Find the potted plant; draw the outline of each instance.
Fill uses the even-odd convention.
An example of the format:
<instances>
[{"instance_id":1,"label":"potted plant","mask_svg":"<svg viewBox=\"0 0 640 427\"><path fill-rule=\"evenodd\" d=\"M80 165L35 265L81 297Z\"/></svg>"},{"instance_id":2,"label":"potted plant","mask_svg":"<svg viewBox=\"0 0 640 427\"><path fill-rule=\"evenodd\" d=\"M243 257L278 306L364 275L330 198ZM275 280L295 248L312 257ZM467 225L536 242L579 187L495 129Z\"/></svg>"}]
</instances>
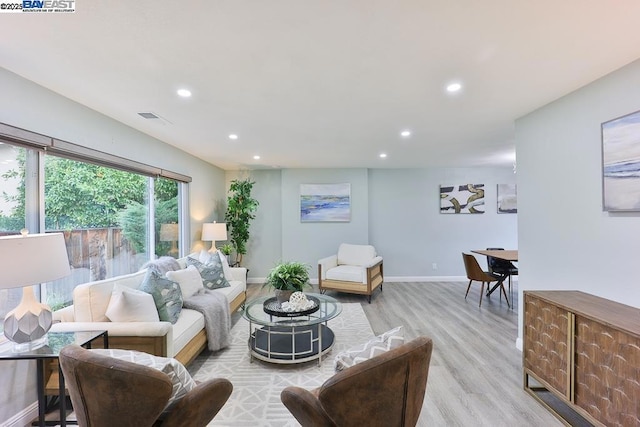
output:
<instances>
[{"instance_id":1,"label":"potted plant","mask_svg":"<svg viewBox=\"0 0 640 427\"><path fill-rule=\"evenodd\" d=\"M291 261L279 264L270 271L266 279L264 286L269 286L275 289L276 297L280 303L288 301L292 293L297 291L301 291L306 287L310 286L309 281L309 265L299 262Z\"/></svg>"},{"instance_id":2,"label":"potted plant","mask_svg":"<svg viewBox=\"0 0 640 427\"><path fill-rule=\"evenodd\" d=\"M230 241L236 253L235 265L241 266L243 254L246 254L246 244L250 235L249 231L250 223L255 217L254 213L257 209L259 202L255 199L251 197L252 186L256 183L248 179L243 180L231 180L230 191L227 201L227 209L225 215L225 220L229 228Z\"/></svg>"},{"instance_id":3,"label":"potted plant","mask_svg":"<svg viewBox=\"0 0 640 427\"><path fill-rule=\"evenodd\" d=\"M230 256L233 250L233 246L229 243L226 243L219 249L225 256L227 259L227 261L230 265Z\"/></svg>"}]
</instances>

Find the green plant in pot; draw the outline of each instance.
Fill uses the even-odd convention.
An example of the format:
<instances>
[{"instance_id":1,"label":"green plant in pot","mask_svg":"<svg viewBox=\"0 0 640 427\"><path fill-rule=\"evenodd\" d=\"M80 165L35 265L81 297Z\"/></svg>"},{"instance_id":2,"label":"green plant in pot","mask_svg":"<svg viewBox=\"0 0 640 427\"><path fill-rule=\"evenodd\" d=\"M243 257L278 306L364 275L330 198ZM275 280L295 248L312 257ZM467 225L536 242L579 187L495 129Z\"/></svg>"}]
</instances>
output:
<instances>
[{"instance_id":1,"label":"green plant in pot","mask_svg":"<svg viewBox=\"0 0 640 427\"><path fill-rule=\"evenodd\" d=\"M251 197L252 188L255 183L249 179L243 180L232 180L230 186L230 194L227 200L227 209L225 213L225 220L229 228L230 237L230 241L236 252L236 265L241 266L243 255L247 252L246 245L250 235L250 223L255 217L254 213L257 209L259 205L258 201Z\"/></svg>"},{"instance_id":2,"label":"green plant in pot","mask_svg":"<svg viewBox=\"0 0 640 427\"><path fill-rule=\"evenodd\" d=\"M279 264L270 271L266 279L264 286L269 286L275 289L276 297L280 303L288 301L292 293L298 291L302 291L306 287L310 287L309 280L309 272L310 266L301 262L292 261Z\"/></svg>"},{"instance_id":3,"label":"green plant in pot","mask_svg":"<svg viewBox=\"0 0 640 427\"><path fill-rule=\"evenodd\" d=\"M233 250L233 246L229 243L227 243L218 249L226 256L228 262L230 262L230 260L229 258Z\"/></svg>"}]
</instances>

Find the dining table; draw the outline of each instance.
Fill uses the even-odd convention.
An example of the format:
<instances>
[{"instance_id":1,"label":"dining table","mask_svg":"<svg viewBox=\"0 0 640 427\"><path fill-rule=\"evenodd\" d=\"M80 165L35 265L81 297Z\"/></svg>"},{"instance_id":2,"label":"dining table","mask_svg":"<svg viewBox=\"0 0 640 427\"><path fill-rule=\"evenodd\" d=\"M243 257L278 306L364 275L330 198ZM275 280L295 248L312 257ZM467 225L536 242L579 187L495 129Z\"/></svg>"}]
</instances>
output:
<instances>
[{"instance_id":1,"label":"dining table","mask_svg":"<svg viewBox=\"0 0 640 427\"><path fill-rule=\"evenodd\" d=\"M511 262L518 262L518 250L509 249L511 250L471 250L471 252L481 255L492 257L498 259L505 260ZM489 296L501 285L508 276L504 275L493 287L488 290L486 295Z\"/></svg>"}]
</instances>

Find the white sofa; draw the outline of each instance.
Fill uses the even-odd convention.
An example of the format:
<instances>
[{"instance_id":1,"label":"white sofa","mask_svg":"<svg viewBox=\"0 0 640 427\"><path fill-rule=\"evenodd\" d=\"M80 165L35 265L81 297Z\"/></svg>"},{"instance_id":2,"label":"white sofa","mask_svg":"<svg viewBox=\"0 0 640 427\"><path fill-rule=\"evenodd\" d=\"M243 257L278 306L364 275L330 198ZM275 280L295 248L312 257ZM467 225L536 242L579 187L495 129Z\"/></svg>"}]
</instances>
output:
<instances>
[{"instance_id":1,"label":"white sofa","mask_svg":"<svg viewBox=\"0 0 640 427\"><path fill-rule=\"evenodd\" d=\"M165 321L149 322L111 322L105 314L115 285L138 288L146 275L146 269L135 273L80 285L75 288L73 294L73 305L54 312L54 324L50 331L57 332L92 330L108 330L109 348L131 349L165 357L172 357L187 365L206 347L207 341L203 315L197 311L183 308L175 325ZM246 278L247 270L243 268L230 268L232 279L228 280L231 286L214 290L224 293L229 303L231 313L237 310L246 300ZM182 258L177 261L183 269L186 264L186 258Z\"/></svg>"}]
</instances>

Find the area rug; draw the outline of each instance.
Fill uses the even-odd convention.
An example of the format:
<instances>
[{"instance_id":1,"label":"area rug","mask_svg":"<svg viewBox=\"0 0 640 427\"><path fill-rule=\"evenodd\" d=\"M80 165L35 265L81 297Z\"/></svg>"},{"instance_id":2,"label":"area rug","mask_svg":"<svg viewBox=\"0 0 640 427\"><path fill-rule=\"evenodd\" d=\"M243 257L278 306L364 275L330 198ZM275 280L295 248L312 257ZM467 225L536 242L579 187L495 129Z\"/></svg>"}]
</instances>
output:
<instances>
[{"instance_id":1,"label":"area rug","mask_svg":"<svg viewBox=\"0 0 640 427\"><path fill-rule=\"evenodd\" d=\"M247 346L249 331L248 322L243 318L238 319L231 331L232 341L229 348L213 353L204 351L188 368L195 380L199 381L215 378L226 378L233 383L233 391L228 401L208 426L278 426L295 426L299 425L281 402L280 393L286 386L294 385L309 389L317 387L334 374L333 359L337 353L359 343L367 341L374 335L360 304L342 304L343 309L340 315L329 322L329 327L335 332L336 340L333 349L325 356L320 367L316 361L293 365L281 365L268 363L255 359L251 363Z\"/></svg>"}]
</instances>

